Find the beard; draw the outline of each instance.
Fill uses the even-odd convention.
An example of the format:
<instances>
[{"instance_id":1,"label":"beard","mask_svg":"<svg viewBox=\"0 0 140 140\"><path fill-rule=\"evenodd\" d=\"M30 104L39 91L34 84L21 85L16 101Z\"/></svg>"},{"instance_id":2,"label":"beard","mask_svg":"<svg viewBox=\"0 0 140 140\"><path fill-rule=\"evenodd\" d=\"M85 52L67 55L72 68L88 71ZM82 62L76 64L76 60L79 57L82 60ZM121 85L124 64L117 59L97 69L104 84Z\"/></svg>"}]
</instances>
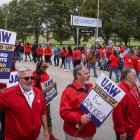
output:
<instances>
[{"instance_id":1,"label":"beard","mask_svg":"<svg viewBox=\"0 0 140 140\"><path fill-rule=\"evenodd\" d=\"M32 85L30 86L23 84L21 84L21 87L24 89L22 90L29 91L32 89Z\"/></svg>"},{"instance_id":2,"label":"beard","mask_svg":"<svg viewBox=\"0 0 140 140\"><path fill-rule=\"evenodd\" d=\"M88 84L89 82L89 80L85 80L84 83L84 84Z\"/></svg>"}]
</instances>

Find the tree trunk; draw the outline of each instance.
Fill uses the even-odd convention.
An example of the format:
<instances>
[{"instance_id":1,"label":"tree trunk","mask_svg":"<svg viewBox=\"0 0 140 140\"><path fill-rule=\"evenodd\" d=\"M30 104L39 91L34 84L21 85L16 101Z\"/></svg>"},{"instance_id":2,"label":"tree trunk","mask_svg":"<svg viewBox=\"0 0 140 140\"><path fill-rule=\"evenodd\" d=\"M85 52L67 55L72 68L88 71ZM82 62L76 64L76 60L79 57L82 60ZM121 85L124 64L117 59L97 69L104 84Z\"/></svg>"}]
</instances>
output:
<instances>
[{"instance_id":1,"label":"tree trunk","mask_svg":"<svg viewBox=\"0 0 140 140\"><path fill-rule=\"evenodd\" d=\"M35 40L38 44L39 37L39 34L35 34Z\"/></svg>"},{"instance_id":2,"label":"tree trunk","mask_svg":"<svg viewBox=\"0 0 140 140\"><path fill-rule=\"evenodd\" d=\"M59 35L60 45L62 45L62 34L60 33Z\"/></svg>"},{"instance_id":3,"label":"tree trunk","mask_svg":"<svg viewBox=\"0 0 140 140\"><path fill-rule=\"evenodd\" d=\"M77 43L77 36L76 35L72 36L74 37L74 45L78 44Z\"/></svg>"}]
</instances>

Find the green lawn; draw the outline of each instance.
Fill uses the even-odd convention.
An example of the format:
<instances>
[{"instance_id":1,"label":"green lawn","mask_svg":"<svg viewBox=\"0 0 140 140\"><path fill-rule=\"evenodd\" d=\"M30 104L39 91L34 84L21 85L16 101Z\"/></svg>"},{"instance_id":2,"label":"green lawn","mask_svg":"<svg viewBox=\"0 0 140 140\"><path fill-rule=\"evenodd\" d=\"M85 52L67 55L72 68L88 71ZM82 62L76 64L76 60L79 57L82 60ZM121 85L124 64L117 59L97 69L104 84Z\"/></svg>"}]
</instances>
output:
<instances>
[{"instance_id":1,"label":"green lawn","mask_svg":"<svg viewBox=\"0 0 140 140\"><path fill-rule=\"evenodd\" d=\"M134 47L138 47L139 46L140 48L140 41L131 41L130 44L130 48L131 46ZM95 44L93 40L91 39L87 42L82 42L81 40L81 44L93 44L94 45ZM34 45L35 40L33 39L28 38L27 41L28 42L32 45L33 43ZM55 45L59 45L60 47L60 42L57 42L57 40L52 39L52 43ZM70 39L72 40L68 40L68 44L70 45L74 45L74 40ZM43 41L46 39L40 39L39 42L40 44L42 40ZM119 45L121 43L117 42L116 45ZM129 47L129 42L128 45ZM63 45L62 44L62 46L63 46Z\"/></svg>"}]
</instances>

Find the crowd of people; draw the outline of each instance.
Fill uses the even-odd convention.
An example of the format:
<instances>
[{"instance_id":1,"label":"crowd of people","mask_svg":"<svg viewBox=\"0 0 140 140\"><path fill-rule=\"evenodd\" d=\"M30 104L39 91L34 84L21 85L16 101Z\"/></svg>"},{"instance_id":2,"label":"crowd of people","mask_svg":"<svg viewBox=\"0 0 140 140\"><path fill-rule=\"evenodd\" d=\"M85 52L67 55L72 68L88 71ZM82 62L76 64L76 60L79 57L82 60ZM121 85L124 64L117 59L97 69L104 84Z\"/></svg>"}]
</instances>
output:
<instances>
[{"instance_id":1,"label":"crowd of people","mask_svg":"<svg viewBox=\"0 0 140 140\"><path fill-rule=\"evenodd\" d=\"M20 42L15 44L15 55L18 59L19 61L23 60L23 53L25 53L25 60L23 61L27 61L28 58L30 62L32 61L37 62L41 60L45 61L45 62L50 64L54 63L55 66L59 66L64 69L65 72L72 70L76 65L83 64L87 66L90 72L90 69L94 69L93 70L94 77L98 77L97 70L98 66L100 70L107 71L109 72L109 78L112 79L112 75L114 71L116 78L116 82L117 84L120 80L121 75L120 71L124 68L127 67L131 67L135 69L137 73L137 77L140 83L140 48L138 47L131 48L131 49L126 46L122 44L116 47L114 46L108 46L104 44L97 46L99 47L90 46L92 47L81 46L77 47L73 47L65 45L61 49L58 45L54 47L50 42L48 45L44 44L39 44L35 42L32 46L28 43L24 44ZM52 61L53 58L53 62Z\"/></svg>"},{"instance_id":2,"label":"crowd of people","mask_svg":"<svg viewBox=\"0 0 140 140\"><path fill-rule=\"evenodd\" d=\"M36 140L39 135L41 125L43 125L44 131L44 140L58 140L53 136L51 114L50 103L46 108L45 99L43 96L41 84L51 78L47 71L47 67L53 64L52 57L54 60L54 66L64 68L64 72L73 70L73 81L64 90L61 96L60 107L60 116L64 121L64 125L63 127L66 140L93 140L96 133L96 125L91 119L89 115L85 113L80 109L80 105L91 89L94 85L94 83L89 83L90 75L90 69L93 68L93 77L98 77L97 66L101 70L109 72L109 78L112 79L112 72L114 72L116 76L116 84L126 93L124 97L118 105L113 111L112 119L114 124L114 130L116 134L116 140L139 140L140 124L140 92L137 85L137 78L140 83L140 48L134 48L130 49L121 44L119 47L107 46L103 44L98 47L83 47L83 46L71 48L70 46L64 46L62 49L56 45L55 49L52 44L41 44L35 43L32 47L29 43L23 44L20 42L16 44L11 71L18 71L19 75L19 84L10 88L6 88L6 85L1 83L0 86L0 119L2 126L0 136L0 140ZM24 61L37 62L36 68L33 72L28 66L17 70L15 67L15 60ZM25 52L25 60L23 55ZM61 65L59 61L61 58Z\"/></svg>"}]
</instances>

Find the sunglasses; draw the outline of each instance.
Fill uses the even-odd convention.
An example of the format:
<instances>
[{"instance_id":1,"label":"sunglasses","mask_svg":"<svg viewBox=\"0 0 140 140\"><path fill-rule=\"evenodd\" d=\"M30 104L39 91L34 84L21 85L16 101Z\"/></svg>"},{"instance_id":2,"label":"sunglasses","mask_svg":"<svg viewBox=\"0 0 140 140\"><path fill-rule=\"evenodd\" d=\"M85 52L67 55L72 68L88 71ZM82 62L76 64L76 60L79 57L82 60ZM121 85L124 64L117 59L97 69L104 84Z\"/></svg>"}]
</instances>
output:
<instances>
[{"instance_id":1,"label":"sunglasses","mask_svg":"<svg viewBox=\"0 0 140 140\"><path fill-rule=\"evenodd\" d=\"M21 77L21 79L23 79L27 81L29 81L29 79L32 80L34 80L34 77Z\"/></svg>"},{"instance_id":2,"label":"sunglasses","mask_svg":"<svg viewBox=\"0 0 140 140\"><path fill-rule=\"evenodd\" d=\"M49 67L47 66L40 66L44 69L47 69Z\"/></svg>"}]
</instances>

